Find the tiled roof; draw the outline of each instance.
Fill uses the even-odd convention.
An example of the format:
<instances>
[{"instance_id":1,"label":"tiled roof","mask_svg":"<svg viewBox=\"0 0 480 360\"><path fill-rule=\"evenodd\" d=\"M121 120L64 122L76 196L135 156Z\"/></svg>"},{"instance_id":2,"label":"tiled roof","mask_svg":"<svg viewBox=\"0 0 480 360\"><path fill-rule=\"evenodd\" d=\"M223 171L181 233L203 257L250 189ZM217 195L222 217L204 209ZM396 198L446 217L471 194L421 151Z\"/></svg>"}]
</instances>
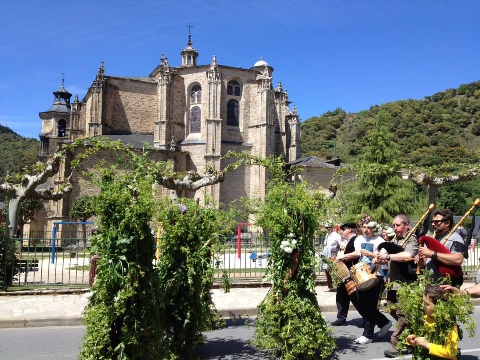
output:
<instances>
[{"instance_id":1,"label":"tiled roof","mask_svg":"<svg viewBox=\"0 0 480 360\"><path fill-rule=\"evenodd\" d=\"M313 156L309 156L307 157L303 157L291 162L287 163L287 166L291 166L293 165L301 167L306 167L327 168L335 169L338 168L338 167L330 163L332 160L321 159L317 157Z\"/></svg>"}]
</instances>

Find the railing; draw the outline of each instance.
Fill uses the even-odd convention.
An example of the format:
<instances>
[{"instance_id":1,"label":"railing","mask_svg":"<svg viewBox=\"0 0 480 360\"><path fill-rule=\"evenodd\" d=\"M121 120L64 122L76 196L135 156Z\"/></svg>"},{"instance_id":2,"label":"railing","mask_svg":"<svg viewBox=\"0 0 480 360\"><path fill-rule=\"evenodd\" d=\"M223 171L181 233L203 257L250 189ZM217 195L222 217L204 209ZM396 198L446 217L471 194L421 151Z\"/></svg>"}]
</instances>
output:
<instances>
[{"instance_id":1,"label":"railing","mask_svg":"<svg viewBox=\"0 0 480 360\"><path fill-rule=\"evenodd\" d=\"M87 238L68 238L56 239L34 238L16 239L17 245L16 259L10 275L14 278L12 282L9 286L20 286L23 288L51 288L55 286L83 287L89 283L90 260L91 256L90 251L90 244ZM51 247L54 242L56 247Z\"/></svg>"},{"instance_id":2,"label":"railing","mask_svg":"<svg viewBox=\"0 0 480 360\"><path fill-rule=\"evenodd\" d=\"M62 238L55 242L56 246L52 252L52 239L38 238L17 239L18 244L22 244L16 255L17 260L13 270L13 281L8 287L13 290L17 288L40 289L60 287L75 288L84 288L89 286L89 278L91 263L90 243L88 238ZM253 233L241 233L240 250L238 252L238 237L233 235L225 239L225 245L222 251L213 255L212 264L218 266L215 270L215 276L219 282L225 268L232 281L261 281L267 269L270 251L270 244L267 238L259 234ZM465 260L462 267L470 278L475 277L480 251L480 246L469 248L469 258ZM318 261L323 247L323 237L319 237L312 241ZM324 279L319 260L314 269L317 279Z\"/></svg>"}]
</instances>

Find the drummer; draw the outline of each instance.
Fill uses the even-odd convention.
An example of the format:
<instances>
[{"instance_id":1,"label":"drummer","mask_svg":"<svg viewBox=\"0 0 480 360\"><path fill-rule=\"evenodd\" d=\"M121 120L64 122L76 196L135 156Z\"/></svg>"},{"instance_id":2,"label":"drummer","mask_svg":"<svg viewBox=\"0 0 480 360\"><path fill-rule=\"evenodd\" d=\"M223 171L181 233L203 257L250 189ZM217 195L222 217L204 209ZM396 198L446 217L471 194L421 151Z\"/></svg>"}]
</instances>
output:
<instances>
[{"instance_id":1,"label":"drummer","mask_svg":"<svg viewBox=\"0 0 480 360\"><path fill-rule=\"evenodd\" d=\"M364 318L364 330L362 335L354 341L359 344L364 344L371 343L373 339L375 324L380 328L378 335L384 337L392 325L392 322L378 310L377 303L380 291L380 287L383 282L383 277L371 260L375 258L378 251L378 245L384 241L379 235L381 228L377 223L368 218L362 222L363 235L356 238L354 244L355 251L344 256L344 261L357 259L368 266L373 273L374 270L377 277L376 285L367 290L358 291L358 295L359 305L362 311L362 315Z\"/></svg>"},{"instance_id":2,"label":"drummer","mask_svg":"<svg viewBox=\"0 0 480 360\"><path fill-rule=\"evenodd\" d=\"M337 286L336 297L337 315L337 319L330 324L333 326L343 326L347 325L347 321L346 321L349 309L350 301L357 309L357 298L356 293L350 297L344 283L342 282ZM340 226L340 234L345 241L345 245L343 249L343 254L338 254L337 259L343 261L349 270L353 264L353 260L348 261L344 261L344 254L348 254L354 251L354 242L357 236L356 229L357 231L357 224L352 222L353 223L346 223Z\"/></svg>"}]
</instances>

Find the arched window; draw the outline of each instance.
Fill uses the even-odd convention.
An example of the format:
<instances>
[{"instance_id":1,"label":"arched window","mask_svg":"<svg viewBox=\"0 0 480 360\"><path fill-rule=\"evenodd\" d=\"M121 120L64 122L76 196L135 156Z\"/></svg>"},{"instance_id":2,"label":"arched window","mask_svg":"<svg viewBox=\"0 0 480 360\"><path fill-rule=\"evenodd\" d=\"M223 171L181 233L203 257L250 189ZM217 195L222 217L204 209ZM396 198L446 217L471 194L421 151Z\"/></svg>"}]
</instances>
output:
<instances>
[{"instance_id":1,"label":"arched window","mask_svg":"<svg viewBox=\"0 0 480 360\"><path fill-rule=\"evenodd\" d=\"M199 106L195 106L191 108L190 115L190 133L200 133L201 131L201 109Z\"/></svg>"},{"instance_id":2,"label":"arched window","mask_svg":"<svg viewBox=\"0 0 480 360\"><path fill-rule=\"evenodd\" d=\"M64 119L60 119L58 122L57 130L57 136L60 137L65 137L66 135L66 121Z\"/></svg>"},{"instance_id":3,"label":"arched window","mask_svg":"<svg viewBox=\"0 0 480 360\"><path fill-rule=\"evenodd\" d=\"M237 96L241 96L241 89L240 85L237 81L233 80L231 81L229 81L227 87L227 95Z\"/></svg>"},{"instance_id":4,"label":"arched window","mask_svg":"<svg viewBox=\"0 0 480 360\"><path fill-rule=\"evenodd\" d=\"M238 101L234 99L230 99L227 103L227 125L232 126L239 126L239 122L240 108L239 103Z\"/></svg>"},{"instance_id":5,"label":"arched window","mask_svg":"<svg viewBox=\"0 0 480 360\"><path fill-rule=\"evenodd\" d=\"M191 92L191 96L190 100L191 104L200 103L201 103L201 93L202 93L200 85L195 85L194 87L193 85Z\"/></svg>"}]
</instances>

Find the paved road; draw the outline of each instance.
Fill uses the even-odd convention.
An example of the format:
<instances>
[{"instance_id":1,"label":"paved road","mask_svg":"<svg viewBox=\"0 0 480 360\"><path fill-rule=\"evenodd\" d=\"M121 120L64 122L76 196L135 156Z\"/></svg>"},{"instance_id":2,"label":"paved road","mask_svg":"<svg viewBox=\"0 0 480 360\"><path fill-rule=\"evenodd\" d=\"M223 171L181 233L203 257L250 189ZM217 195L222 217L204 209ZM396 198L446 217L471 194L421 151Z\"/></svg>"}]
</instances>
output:
<instances>
[{"instance_id":1,"label":"paved road","mask_svg":"<svg viewBox=\"0 0 480 360\"><path fill-rule=\"evenodd\" d=\"M85 327L81 326L71 326L67 327L20 328L10 329L0 329L0 360L17 360L66 359L64 360L76 359L80 346ZM229 321L226 328L206 333L208 341L197 351L201 360L225 359L232 360L240 359L253 360L263 359L268 360L275 359L264 352L260 351L248 344L248 341L254 333L253 318L244 320ZM356 360L360 359L381 360L387 360L383 356L383 352L388 345L390 332L385 338L376 338L374 343L363 345L358 345L352 342L357 337L361 335L362 329L358 327L361 321L359 315L354 312L349 315L349 326L339 327L333 327L334 335L337 340L338 350L327 360ZM480 348L477 340L467 336L459 343L462 350L461 360L479 360ZM480 309L478 306L473 315L476 321L480 323ZM335 313L325 313L326 320L331 321L335 318ZM399 359L409 360L412 356L405 356Z\"/></svg>"}]
</instances>

